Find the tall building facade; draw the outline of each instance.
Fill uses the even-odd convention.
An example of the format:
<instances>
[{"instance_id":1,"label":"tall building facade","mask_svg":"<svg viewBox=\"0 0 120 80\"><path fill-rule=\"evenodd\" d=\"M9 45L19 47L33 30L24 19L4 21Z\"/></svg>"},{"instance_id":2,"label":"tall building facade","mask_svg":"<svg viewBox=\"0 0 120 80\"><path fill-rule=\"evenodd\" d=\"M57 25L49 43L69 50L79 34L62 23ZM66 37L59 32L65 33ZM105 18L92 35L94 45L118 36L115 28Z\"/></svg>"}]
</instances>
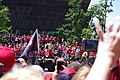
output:
<instances>
[{"instance_id":1,"label":"tall building facade","mask_svg":"<svg viewBox=\"0 0 120 80\"><path fill-rule=\"evenodd\" d=\"M11 20L9 24L10 25L13 27L13 32L17 32L16 31L23 33L29 33L35 30L36 28L39 29L39 33L41 31L56 31L56 29L57 27L63 25L61 24L65 23L65 15L69 7L68 6L68 0L4 0L2 1L3 5L9 6L8 7L10 11L10 20ZM82 4L80 5L83 5L83 9L86 10L87 10L88 6L90 2L90 0L83 0Z\"/></svg>"}]
</instances>

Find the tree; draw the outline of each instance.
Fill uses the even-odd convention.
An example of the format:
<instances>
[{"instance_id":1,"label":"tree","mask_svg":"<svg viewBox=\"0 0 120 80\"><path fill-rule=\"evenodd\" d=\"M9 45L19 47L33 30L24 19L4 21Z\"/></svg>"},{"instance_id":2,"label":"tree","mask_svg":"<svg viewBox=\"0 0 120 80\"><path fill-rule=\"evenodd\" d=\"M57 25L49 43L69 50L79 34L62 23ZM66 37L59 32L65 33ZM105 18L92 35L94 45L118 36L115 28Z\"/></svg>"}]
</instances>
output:
<instances>
[{"instance_id":1,"label":"tree","mask_svg":"<svg viewBox=\"0 0 120 80\"><path fill-rule=\"evenodd\" d=\"M9 28L8 23L10 21L8 15L9 17L10 12L9 14L9 9L3 5L2 4L2 0L0 0L0 34L9 33L9 29L10 31L12 27L10 26ZM0 39L0 43L4 45L5 43L6 45L6 40L7 40L4 35L4 39L3 37L1 38Z\"/></svg>"},{"instance_id":2,"label":"tree","mask_svg":"<svg viewBox=\"0 0 120 80\"><path fill-rule=\"evenodd\" d=\"M108 0L100 0L98 4L92 5L90 9L88 10L90 11L92 15L91 14L91 19L89 23L89 28L91 31L92 32L96 34L95 29L93 27L93 18L95 17L99 18L100 22L101 25L104 32L105 32L106 16L107 18L106 14L114 11L110 8L113 7L112 2L113 1L115 0L111 0L108 4Z\"/></svg>"},{"instance_id":3,"label":"tree","mask_svg":"<svg viewBox=\"0 0 120 80\"><path fill-rule=\"evenodd\" d=\"M8 23L10 21L8 15L10 14L9 11L9 10L6 6L2 5L2 0L0 0L0 33L9 33L9 30L13 27L10 26L9 28Z\"/></svg>"},{"instance_id":4,"label":"tree","mask_svg":"<svg viewBox=\"0 0 120 80\"><path fill-rule=\"evenodd\" d=\"M82 31L81 38L85 38L90 39L90 38L92 35L91 31L89 30L91 29L84 28Z\"/></svg>"},{"instance_id":5,"label":"tree","mask_svg":"<svg viewBox=\"0 0 120 80\"><path fill-rule=\"evenodd\" d=\"M71 44L75 42L80 40L81 36L82 29L88 26L83 26L84 21L85 21L87 16L89 16L89 12L87 12L82 9L81 10L81 5L80 5L82 1L83 0L69 0L68 5L69 5L69 9L65 16L66 18L65 19L66 23L62 25L63 26L58 28L58 32L60 36L65 38L65 39L69 40Z\"/></svg>"}]
</instances>

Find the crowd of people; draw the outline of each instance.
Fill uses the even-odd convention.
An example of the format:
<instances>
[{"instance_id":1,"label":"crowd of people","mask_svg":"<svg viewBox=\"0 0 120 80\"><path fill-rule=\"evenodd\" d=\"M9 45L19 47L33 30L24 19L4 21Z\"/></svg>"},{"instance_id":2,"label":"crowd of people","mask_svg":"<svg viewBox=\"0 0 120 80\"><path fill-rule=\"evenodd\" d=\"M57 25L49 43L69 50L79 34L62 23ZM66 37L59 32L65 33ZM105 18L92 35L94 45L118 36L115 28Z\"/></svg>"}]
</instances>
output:
<instances>
[{"instance_id":1,"label":"crowd of people","mask_svg":"<svg viewBox=\"0 0 120 80\"><path fill-rule=\"evenodd\" d=\"M83 63L87 61L87 58L88 60L91 56L95 57L96 53L97 52L87 52L87 54L85 54L83 50L81 45L77 42L73 43L75 44L70 45L69 41L64 40L64 38L59 38L47 35L46 35L42 37L41 38L39 34L39 44L40 42L39 51L40 49L39 53L40 52L38 55L38 51L32 51L29 53L30 59L32 59L31 63L34 64L35 60L36 57L40 57L41 58L42 56L42 59L47 58L49 58L54 59L58 57L59 58L63 57L64 59L69 61L71 59L78 59L80 62L80 60L84 60L85 61L81 63L85 64ZM12 34L7 34L3 36L2 34L1 37L0 35L1 39L5 40L6 43L3 45L8 47L10 48L14 51L16 58L20 57L26 47L30 40L32 35L23 35L23 36Z\"/></svg>"},{"instance_id":2,"label":"crowd of people","mask_svg":"<svg viewBox=\"0 0 120 80\"><path fill-rule=\"evenodd\" d=\"M64 50L69 48L72 49L72 53L74 53L73 50L74 52L76 48L81 47L77 45L79 44L77 43L76 43L71 46L70 47L69 43L65 43L67 42L62 38L63 39L54 37L52 36L46 35L43 37L39 38L40 45L39 48L40 46L41 55L44 56L45 56L45 52L47 52L43 50L46 49L50 49L46 51L48 52L47 53L51 54L55 52L55 50L62 49L63 50L64 48ZM5 40L5 44L4 45L9 47L13 50L14 50L16 56L20 56L22 52L25 48L28 43L29 42L32 35L23 35L23 36L12 34L2 34L4 35L0 35L0 38L4 40ZM51 53L49 53L50 51ZM70 53L69 55L71 55ZM52 49L52 52L51 51Z\"/></svg>"},{"instance_id":3,"label":"crowd of people","mask_svg":"<svg viewBox=\"0 0 120 80\"><path fill-rule=\"evenodd\" d=\"M46 70L46 67L43 67L44 64L38 64L36 65L34 64L35 60L33 61L31 65L29 65L29 61L28 63L24 58L20 57L18 56L20 56L27 45L31 37L31 36L27 35L29 36L23 35L25 36L19 36L12 34L11 36L10 34L5 37L4 37L1 35L2 38L6 38L6 42L8 42L3 46L2 44L0 47L0 74L1 78L0 80L94 80L120 80L120 58L119 60L120 55L120 51L119 47L120 43L120 25L113 24L108 26L105 34L104 32L103 32L99 23L99 21L97 18L94 23L95 27L99 37L99 41L98 48L97 52L93 52L83 51L81 45L77 44L79 43L77 42L70 46L69 42L65 41L62 37L62 39L47 36L39 39L41 45L39 46L40 48L40 53L39 55L36 51L32 51L29 55L29 57L34 56L41 56L39 63L46 63L45 65L51 64L54 63L54 71L50 72L47 72L50 70ZM47 59L53 60L52 63L48 62L47 64ZM113 27L117 27L113 30L112 29ZM36 57L37 61L40 59ZM17 57L17 62L16 59L16 55ZM45 60L46 58L46 62Z\"/></svg>"}]
</instances>

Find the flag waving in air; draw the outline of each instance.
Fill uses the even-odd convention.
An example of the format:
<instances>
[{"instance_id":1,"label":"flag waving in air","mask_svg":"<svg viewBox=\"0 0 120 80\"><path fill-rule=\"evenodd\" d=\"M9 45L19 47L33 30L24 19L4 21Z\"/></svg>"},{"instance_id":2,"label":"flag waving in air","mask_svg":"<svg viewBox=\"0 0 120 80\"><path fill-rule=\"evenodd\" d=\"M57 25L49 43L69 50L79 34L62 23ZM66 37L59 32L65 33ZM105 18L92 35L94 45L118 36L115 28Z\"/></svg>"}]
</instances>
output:
<instances>
[{"instance_id":1,"label":"flag waving in air","mask_svg":"<svg viewBox=\"0 0 120 80\"><path fill-rule=\"evenodd\" d=\"M38 55L39 53L39 43L38 34L38 30L36 28L36 30L32 36L30 40L25 49L21 55L22 58L27 59L29 58L29 53L32 51L38 51Z\"/></svg>"}]
</instances>

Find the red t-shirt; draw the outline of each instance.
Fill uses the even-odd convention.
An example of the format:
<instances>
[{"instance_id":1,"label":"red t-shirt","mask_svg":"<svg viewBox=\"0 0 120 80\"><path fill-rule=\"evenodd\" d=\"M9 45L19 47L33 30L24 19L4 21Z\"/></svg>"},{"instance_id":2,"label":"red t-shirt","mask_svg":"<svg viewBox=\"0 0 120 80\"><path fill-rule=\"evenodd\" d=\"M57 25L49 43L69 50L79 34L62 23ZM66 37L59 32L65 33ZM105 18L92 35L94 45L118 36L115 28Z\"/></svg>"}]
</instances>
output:
<instances>
[{"instance_id":1,"label":"red t-shirt","mask_svg":"<svg viewBox=\"0 0 120 80\"><path fill-rule=\"evenodd\" d=\"M41 53L42 56L45 56L45 49L43 49Z\"/></svg>"},{"instance_id":2,"label":"red t-shirt","mask_svg":"<svg viewBox=\"0 0 120 80\"><path fill-rule=\"evenodd\" d=\"M46 72L44 75L45 80L52 80L53 73L51 72Z\"/></svg>"},{"instance_id":3,"label":"red t-shirt","mask_svg":"<svg viewBox=\"0 0 120 80\"><path fill-rule=\"evenodd\" d=\"M71 55L72 50L70 49L68 49L67 52L70 57Z\"/></svg>"},{"instance_id":4,"label":"red t-shirt","mask_svg":"<svg viewBox=\"0 0 120 80\"><path fill-rule=\"evenodd\" d=\"M54 54L52 50L50 48L49 53L49 57L52 56L54 56Z\"/></svg>"},{"instance_id":5,"label":"red t-shirt","mask_svg":"<svg viewBox=\"0 0 120 80\"><path fill-rule=\"evenodd\" d=\"M109 78L108 80L120 80L120 70L118 66L116 66L116 67L112 69L110 73Z\"/></svg>"}]
</instances>

